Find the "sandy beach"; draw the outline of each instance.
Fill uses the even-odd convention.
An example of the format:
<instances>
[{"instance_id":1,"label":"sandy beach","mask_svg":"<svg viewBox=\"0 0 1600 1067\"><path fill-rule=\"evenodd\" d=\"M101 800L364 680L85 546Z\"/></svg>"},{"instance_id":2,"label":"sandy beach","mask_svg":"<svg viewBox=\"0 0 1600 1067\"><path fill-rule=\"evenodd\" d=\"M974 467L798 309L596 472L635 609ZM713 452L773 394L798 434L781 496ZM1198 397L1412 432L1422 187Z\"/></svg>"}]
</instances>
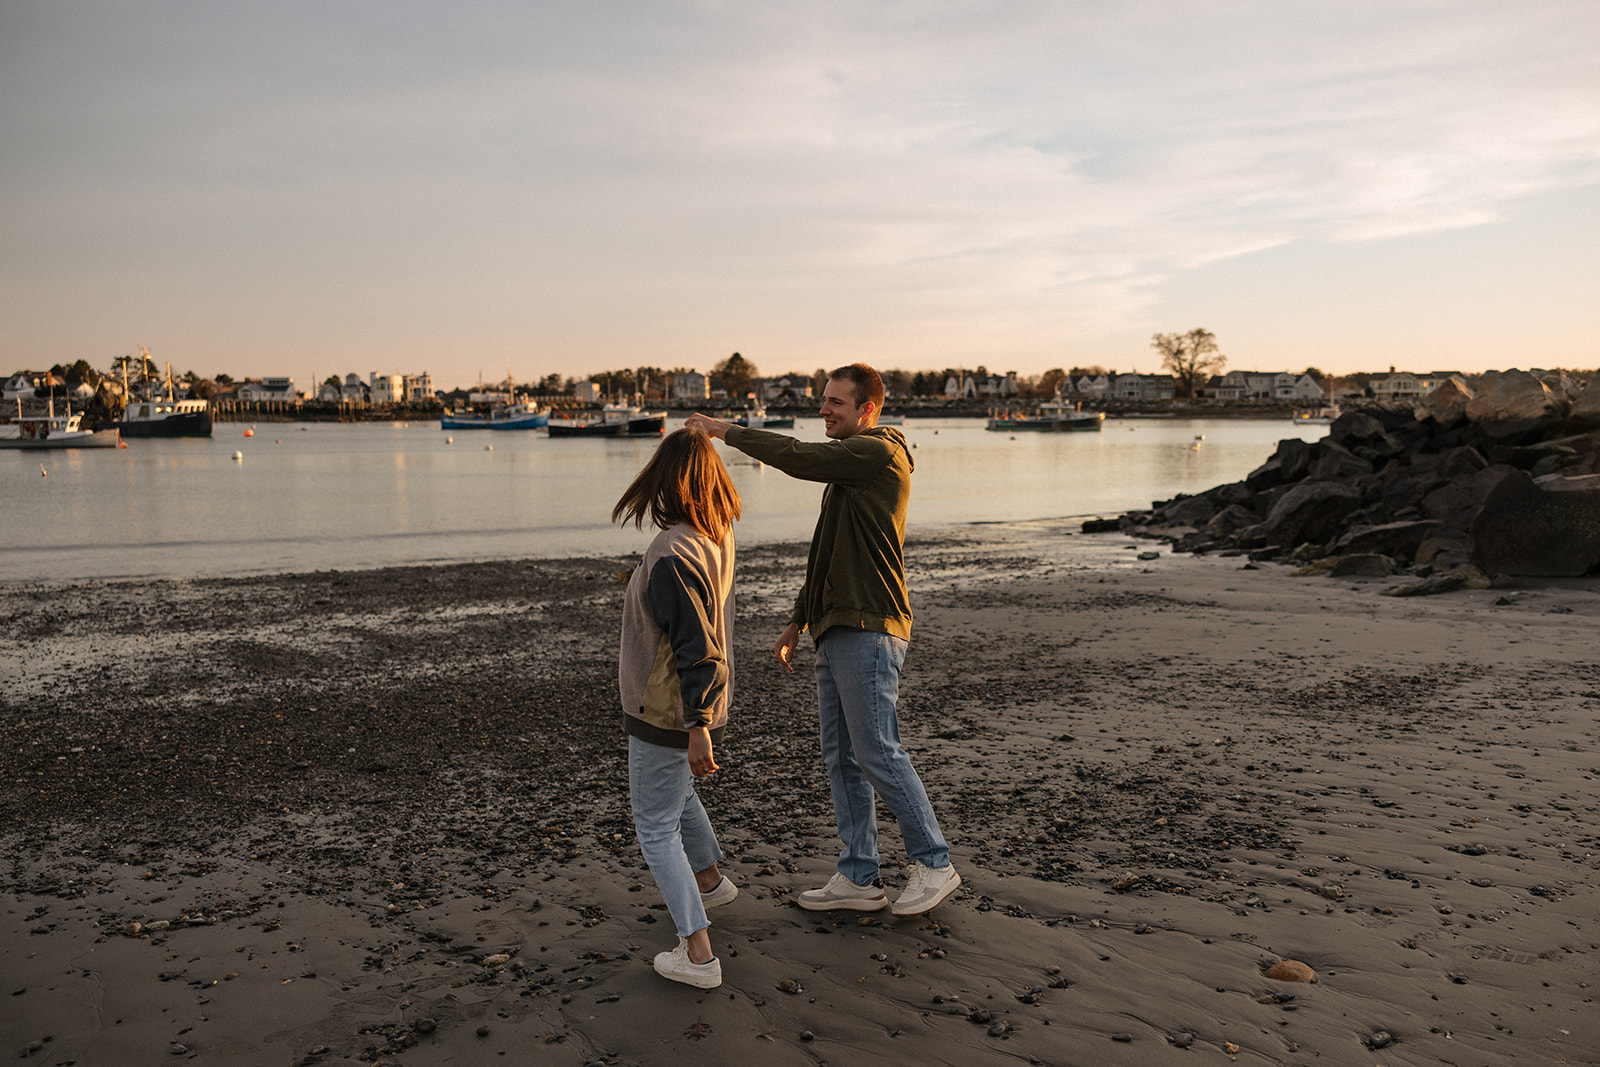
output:
<instances>
[{"instance_id":1,"label":"sandy beach","mask_svg":"<svg viewBox=\"0 0 1600 1067\"><path fill-rule=\"evenodd\" d=\"M1172 554L1152 543L1038 523L983 527L907 545L917 622L903 686L901 721L966 883L954 898L923 919L801 912L792 898L831 873L837 845L816 739L809 649L789 676L769 656L803 564L803 544L742 550L735 713L704 796L742 895L711 915L725 985L703 992L656 977L649 959L676 939L632 835L614 672L624 557L152 583L0 586L0 710L7 728L0 763L0 967L6 980L0 1054L46 1065L574 1064L1600 1064L1600 655L1600 587L1592 580L1534 580L1419 599L1381 596L1393 579L1294 577L1285 565ZM885 881L892 896L904 882L898 835L884 815ZM1309 966L1315 983L1268 976L1285 959Z\"/></svg>"}]
</instances>

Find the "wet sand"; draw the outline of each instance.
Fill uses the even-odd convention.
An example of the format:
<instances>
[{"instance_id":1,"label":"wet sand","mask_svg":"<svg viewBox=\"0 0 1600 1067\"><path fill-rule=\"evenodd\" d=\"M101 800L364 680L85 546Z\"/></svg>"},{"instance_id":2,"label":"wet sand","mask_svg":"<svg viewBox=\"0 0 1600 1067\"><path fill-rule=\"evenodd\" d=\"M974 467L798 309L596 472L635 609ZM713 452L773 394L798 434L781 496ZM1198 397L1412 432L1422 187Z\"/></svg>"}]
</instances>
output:
<instances>
[{"instance_id":1,"label":"wet sand","mask_svg":"<svg viewBox=\"0 0 1600 1067\"><path fill-rule=\"evenodd\" d=\"M425 567L213 581L0 587L0 710L7 727L0 763L2 1054L41 1064L666 1064L731 1064L1600 1063L1600 798L1600 586L1553 580L1428 598L1383 598L1381 579L1294 578L1282 565L1148 553L1153 546L1044 523L985 527L908 546L917 622L902 693L902 723L966 885L924 919L801 912L792 897L830 874L837 844L815 737L809 651L789 676L768 655L803 562L803 545L742 552L736 718L718 754L723 770L702 788L742 896L711 914L725 985L705 992L660 980L648 960L676 939L630 831L613 651L626 558ZM905 881L898 835L884 816L885 880L892 896ZM1309 965L1316 983L1278 981L1266 972L1285 958Z\"/></svg>"}]
</instances>

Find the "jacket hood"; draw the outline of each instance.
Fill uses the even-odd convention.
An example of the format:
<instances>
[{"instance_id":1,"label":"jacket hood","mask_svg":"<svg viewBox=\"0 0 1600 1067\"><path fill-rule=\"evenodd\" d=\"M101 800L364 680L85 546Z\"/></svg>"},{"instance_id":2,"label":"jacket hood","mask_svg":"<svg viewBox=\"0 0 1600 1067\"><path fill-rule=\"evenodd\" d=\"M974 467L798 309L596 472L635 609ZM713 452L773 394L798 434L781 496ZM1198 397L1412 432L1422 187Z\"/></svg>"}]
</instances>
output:
<instances>
[{"instance_id":1,"label":"jacket hood","mask_svg":"<svg viewBox=\"0 0 1600 1067\"><path fill-rule=\"evenodd\" d=\"M914 458L902 431L895 427L878 426L863 432L863 436L872 436L899 450L905 454L908 470L914 470Z\"/></svg>"}]
</instances>

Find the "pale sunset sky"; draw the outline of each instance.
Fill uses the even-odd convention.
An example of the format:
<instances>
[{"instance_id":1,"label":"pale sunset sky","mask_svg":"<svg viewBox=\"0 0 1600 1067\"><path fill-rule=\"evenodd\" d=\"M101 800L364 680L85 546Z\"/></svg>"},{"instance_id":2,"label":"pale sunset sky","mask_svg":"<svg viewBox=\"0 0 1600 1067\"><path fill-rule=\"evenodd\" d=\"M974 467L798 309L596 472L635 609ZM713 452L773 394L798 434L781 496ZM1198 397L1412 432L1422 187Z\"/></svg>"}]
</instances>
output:
<instances>
[{"instance_id":1,"label":"pale sunset sky","mask_svg":"<svg viewBox=\"0 0 1600 1067\"><path fill-rule=\"evenodd\" d=\"M771 375L858 360L912 371L961 366L1031 374L1076 364L1155 372L1151 334L1210 328L1235 370L1464 370L1600 366L1600 4L1590 0L1496 0L912 2L272 2L0 0L0 374L85 359L101 370L142 344L180 373L293 376L302 389L331 374L431 372L438 388L641 366L709 368L736 350Z\"/></svg>"}]
</instances>

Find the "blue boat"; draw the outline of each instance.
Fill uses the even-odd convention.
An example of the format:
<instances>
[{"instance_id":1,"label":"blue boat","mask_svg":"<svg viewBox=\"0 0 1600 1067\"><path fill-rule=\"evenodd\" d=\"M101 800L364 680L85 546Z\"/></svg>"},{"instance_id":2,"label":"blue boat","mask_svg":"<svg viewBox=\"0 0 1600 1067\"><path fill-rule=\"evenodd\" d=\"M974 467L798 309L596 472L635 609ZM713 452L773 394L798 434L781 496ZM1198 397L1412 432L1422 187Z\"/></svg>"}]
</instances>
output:
<instances>
[{"instance_id":1,"label":"blue boat","mask_svg":"<svg viewBox=\"0 0 1600 1067\"><path fill-rule=\"evenodd\" d=\"M501 430L532 430L547 427L550 416L550 408L537 408L528 404L502 404L491 408L486 414L474 412L445 413L441 417L441 430L463 430L478 429Z\"/></svg>"}]
</instances>

